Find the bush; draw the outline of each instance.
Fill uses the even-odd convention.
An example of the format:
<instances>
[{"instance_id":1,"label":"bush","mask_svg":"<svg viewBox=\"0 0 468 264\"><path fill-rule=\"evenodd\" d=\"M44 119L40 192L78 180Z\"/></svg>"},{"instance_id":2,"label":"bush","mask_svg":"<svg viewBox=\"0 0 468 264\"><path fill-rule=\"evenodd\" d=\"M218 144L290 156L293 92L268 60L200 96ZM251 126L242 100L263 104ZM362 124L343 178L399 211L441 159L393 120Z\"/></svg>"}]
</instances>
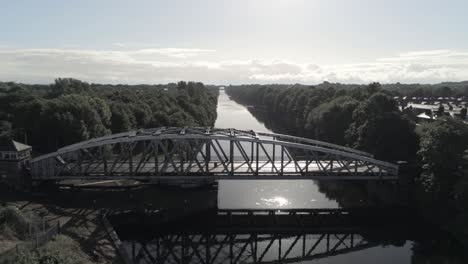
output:
<instances>
[{"instance_id":1,"label":"bush","mask_svg":"<svg viewBox=\"0 0 468 264\"><path fill-rule=\"evenodd\" d=\"M90 263L88 258L81 250L77 242L73 241L70 237L62 235L58 235L52 240L43 247L37 250L29 252L25 250L21 250L15 255L14 263L23 264L77 264Z\"/></svg>"},{"instance_id":2,"label":"bush","mask_svg":"<svg viewBox=\"0 0 468 264\"><path fill-rule=\"evenodd\" d=\"M452 118L446 118L438 118L435 122L424 124L421 130L421 136L420 149L418 153L421 159L422 165L424 170L419 181L426 191L430 191L441 195L450 197L457 193L462 192L455 187L463 185L456 183L466 177L466 171L468 167L467 160L465 156L468 148L468 127L462 121Z\"/></svg>"},{"instance_id":3,"label":"bush","mask_svg":"<svg viewBox=\"0 0 468 264\"><path fill-rule=\"evenodd\" d=\"M0 225L1 223L0 233L9 237L14 236L20 239L24 239L27 237L29 230L29 225L31 221L31 217L27 217L16 208L12 207L6 207L4 208L0 208Z\"/></svg>"}]
</instances>

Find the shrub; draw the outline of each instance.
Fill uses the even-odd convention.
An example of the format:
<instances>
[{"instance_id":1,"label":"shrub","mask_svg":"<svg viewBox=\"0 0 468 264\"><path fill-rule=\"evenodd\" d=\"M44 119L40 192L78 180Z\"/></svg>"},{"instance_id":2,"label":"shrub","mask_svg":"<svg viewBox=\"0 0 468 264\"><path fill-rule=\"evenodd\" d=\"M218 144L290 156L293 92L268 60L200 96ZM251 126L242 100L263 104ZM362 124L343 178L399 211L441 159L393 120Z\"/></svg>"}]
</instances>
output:
<instances>
[{"instance_id":1,"label":"shrub","mask_svg":"<svg viewBox=\"0 0 468 264\"><path fill-rule=\"evenodd\" d=\"M78 243L72 240L69 236L59 235L49 242L43 247L37 250L33 251L20 250L15 256L14 263L23 264L79 264L90 263L88 258L81 250Z\"/></svg>"},{"instance_id":2,"label":"shrub","mask_svg":"<svg viewBox=\"0 0 468 264\"><path fill-rule=\"evenodd\" d=\"M21 239L25 239L28 235L30 219L22 213L17 209L13 207L6 207L0 209L0 225L1 223L0 233L4 234L8 236L15 236Z\"/></svg>"}]
</instances>

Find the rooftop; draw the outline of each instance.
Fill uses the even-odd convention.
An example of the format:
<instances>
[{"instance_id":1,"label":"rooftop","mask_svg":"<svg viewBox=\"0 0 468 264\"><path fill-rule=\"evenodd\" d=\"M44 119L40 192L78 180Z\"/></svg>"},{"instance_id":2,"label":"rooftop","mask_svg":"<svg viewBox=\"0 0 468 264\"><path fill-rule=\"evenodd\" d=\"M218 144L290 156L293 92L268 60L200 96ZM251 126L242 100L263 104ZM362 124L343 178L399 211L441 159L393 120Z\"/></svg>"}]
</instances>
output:
<instances>
[{"instance_id":1,"label":"rooftop","mask_svg":"<svg viewBox=\"0 0 468 264\"><path fill-rule=\"evenodd\" d=\"M0 151L14 151L18 152L30 149L32 149L32 147L28 145L15 141L11 139L4 138L0 138Z\"/></svg>"},{"instance_id":2,"label":"rooftop","mask_svg":"<svg viewBox=\"0 0 468 264\"><path fill-rule=\"evenodd\" d=\"M422 113L420 114L416 117L423 119L431 119L432 121L433 117L430 116L425 113Z\"/></svg>"}]
</instances>

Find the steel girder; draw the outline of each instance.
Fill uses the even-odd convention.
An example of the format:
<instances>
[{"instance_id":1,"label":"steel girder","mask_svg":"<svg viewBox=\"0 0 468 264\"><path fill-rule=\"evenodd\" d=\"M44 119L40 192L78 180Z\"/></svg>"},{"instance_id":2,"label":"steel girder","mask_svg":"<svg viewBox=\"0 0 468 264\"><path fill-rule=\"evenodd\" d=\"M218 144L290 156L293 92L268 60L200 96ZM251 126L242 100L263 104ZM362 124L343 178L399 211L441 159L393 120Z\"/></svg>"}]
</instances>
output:
<instances>
[{"instance_id":1,"label":"steel girder","mask_svg":"<svg viewBox=\"0 0 468 264\"><path fill-rule=\"evenodd\" d=\"M398 165L377 160L367 153L325 142L277 134L231 129L201 128L155 128L111 135L82 142L62 148L56 152L35 158L31 162L32 179L37 180L63 180L68 179L93 180L124 179L147 180L180 180L255 179L396 179L398 175Z\"/></svg>"},{"instance_id":2,"label":"steel girder","mask_svg":"<svg viewBox=\"0 0 468 264\"><path fill-rule=\"evenodd\" d=\"M307 234L258 234L254 233L246 234L211 234L207 233L193 234L173 234L161 235L150 241L124 241L124 247L134 263L201 263L205 264L230 263L296 263L302 261L308 261L367 249L379 245L368 241L360 235L352 232L337 233L333 232L323 232L325 233Z\"/></svg>"}]
</instances>

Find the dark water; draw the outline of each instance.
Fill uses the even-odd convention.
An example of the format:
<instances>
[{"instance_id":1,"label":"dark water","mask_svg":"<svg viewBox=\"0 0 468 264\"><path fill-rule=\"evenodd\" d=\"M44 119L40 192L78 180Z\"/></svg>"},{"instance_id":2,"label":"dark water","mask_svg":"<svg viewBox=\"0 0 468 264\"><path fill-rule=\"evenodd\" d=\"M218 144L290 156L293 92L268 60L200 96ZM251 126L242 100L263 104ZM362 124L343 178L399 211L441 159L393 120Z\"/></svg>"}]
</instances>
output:
<instances>
[{"instance_id":1,"label":"dark water","mask_svg":"<svg viewBox=\"0 0 468 264\"><path fill-rule=\"evenodd\" d=\"M245 181L219 181L217 191L203 189L186 191L165 191L161 198L164 205L161 212L148 215L110 216L111 221L122 239L126 251L134 263L334 263L467 263L457 242L433 226L422 224L417 216L388 209L383 216L378 213L380 209L373 209L401 203L403 195L393 183L324 181L320 182L309 180L278 181L257 180ZM218 105L216 127L246 129L271 132L250 113L249 109L233 101L221 89ZM368 208L364 215L353 216L353 211L342 213L347 208ZM326 207L332 211L318 212L320 217L306 218L314 212L309 210ZM288 213L292 209L298 209L297 214ZM231 210L245 210L229 213L235 215L226 215Z\"/></svg>"}]
</instances>

